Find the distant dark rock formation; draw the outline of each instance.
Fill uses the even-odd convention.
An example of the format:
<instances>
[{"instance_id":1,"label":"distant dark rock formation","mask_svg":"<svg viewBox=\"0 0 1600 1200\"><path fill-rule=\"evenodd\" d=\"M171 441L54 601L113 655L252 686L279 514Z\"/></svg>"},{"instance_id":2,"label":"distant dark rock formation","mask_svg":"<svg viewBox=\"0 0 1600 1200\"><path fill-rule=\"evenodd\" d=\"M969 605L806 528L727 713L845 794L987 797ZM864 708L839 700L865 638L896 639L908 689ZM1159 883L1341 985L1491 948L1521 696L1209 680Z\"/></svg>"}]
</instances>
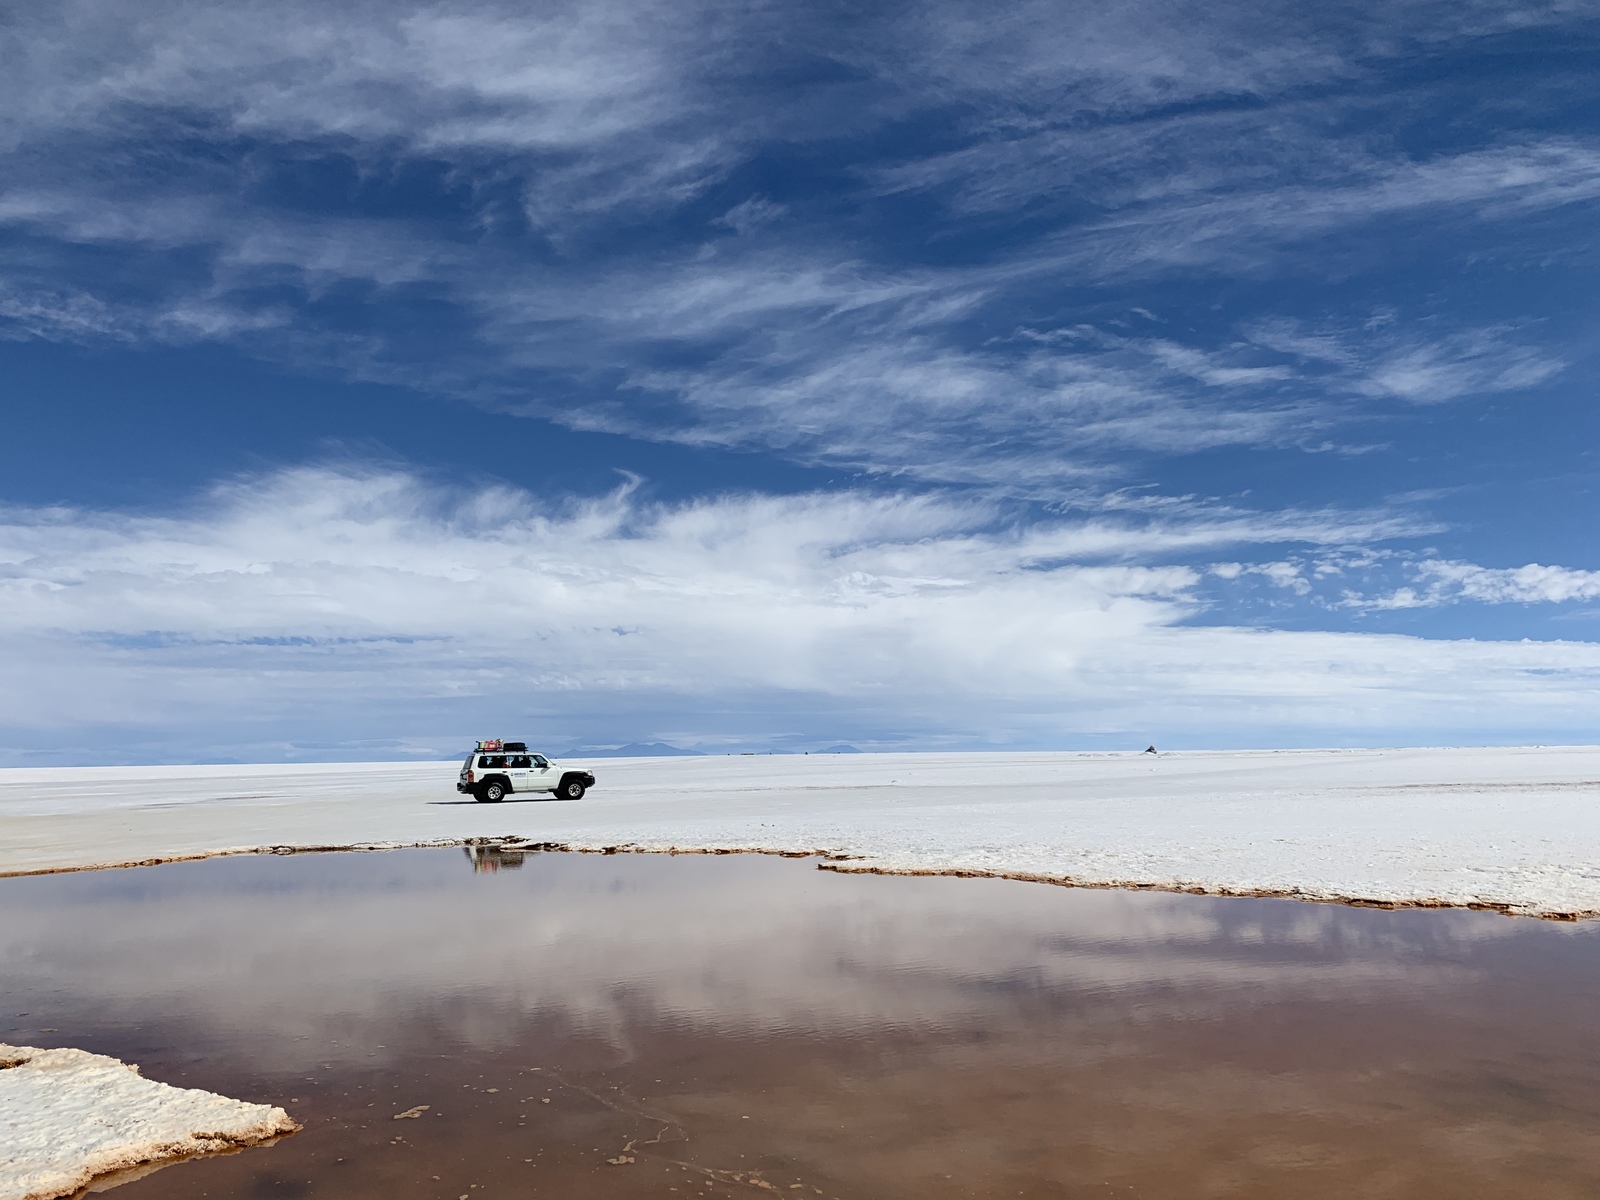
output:
<instances>
[{"instance_id":1,"label":"distant dark rock formation","mask_svg":"<svg viewBox=\"0 0 1600 1200\"><path fill-rule=\"evenodd\" d=\"M690 749L679 748L666 743L631 743L618 747L576 747L557 757L593 758L690 756L704 756L703 752Z\"/></svg>"}]
</instances>

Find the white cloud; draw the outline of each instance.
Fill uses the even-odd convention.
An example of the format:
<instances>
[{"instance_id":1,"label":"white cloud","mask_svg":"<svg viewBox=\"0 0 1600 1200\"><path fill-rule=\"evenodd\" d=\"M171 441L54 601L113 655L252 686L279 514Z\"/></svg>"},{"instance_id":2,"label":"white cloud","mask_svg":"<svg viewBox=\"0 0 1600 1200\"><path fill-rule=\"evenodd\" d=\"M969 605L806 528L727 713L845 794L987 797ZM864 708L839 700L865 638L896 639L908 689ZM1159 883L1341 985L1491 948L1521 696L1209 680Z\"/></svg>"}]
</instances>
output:
<instances>
[{"instance_id":1,"label":"white cloud","mask_svg":"<svg viewBox=\"0 0 1600 1200\"><path fill-rule=\"evenodd\" d=\"M12 59L2 87L12 138L41 137L166 109L209 114L228 130L294 139L329 137L396 143L423 154L478 149L559 149L652 140L664 159L679 155L688 143L677 123L691 117L720 144L738 140L754 128L781 136L819 136L806 115L821 113L827 128L852 133L898 118L908 107L966 102L992 122L1037 120L1053 101L1070 112L1125 112L1224 95L1272 95L1310 82L1348 78L1367 62L1421 43L1459 42L1506 24L1547 25L1572 17L1558 5L1495 3L1453 6L1448 23L1424 5L1374 5L1325 24L1293 4L1209 8L1202 20L1180 3L1090 4L1065 14L1056 5L1026 2L996 14L991 6L932 2L912 11L853 14L846 30L818 16L772 8L635 0L529 6L478 0L390 5L283 3L268 7L189 0L152 0L134 9L105 0L71 0L19 12L11 28L27 52ZM742 110L717 101L716 84L750 86L781 46L800 59L848 65L857 77L848 83L803 85L787 100L762 92L763 104Z\"/></svg>"},{"instance_id":2,"label":"white cloud","mask_svg":"<svg viewBox=\"0 0 1600 1200\"><path fill-rule=\"evenodd\" d=\"M1207 570L1208 575L1229 583L1234 583L1252 576L1258 577L1272 587L1290 592L1299 597L1307 597L1312 595L1314 587L1312 580L1307 578L1305 562L1284 560L1256 563L1244 563L1227 561L1211 564Z\"/></svg>"},{"instance_id":3,"label":"white cloud","mask_svg":"<svg viewBox=\"0 0 1600 1200\"><path fill-rule=\"evenodd\" d=\"M1600 572L1531 563L1517 568L1492 568L1459 561L1428 559L1415 564L1418 586L1404 586L1381 598L1358 601L1361 606L1383 609L1424 608L1466 601L1494 604L1566 603L1600 598Z\"/></svg>"},{"instance_id":4,"label":"white cloud","mask_svg":"<svg viewBox=\"0 0 1600 1200\"><path fill-rule=\"evenodd\" d=\"M1226 513L1136 524L1109 517L1017 528L988 505L901 495L736 496L672 506L646 504L629 491L554 511L507 487L444 493L403 474L305 468L228 485L186 514L138 516L59 510L12 510L0 531L0 638L9 662L0 725L15 730L112 729L166 748L197 735L233 743L416 737L467 729L480 714L536 714L542 736L581 736L609 730L703 741L818 736L945 744L1054 744L1131 729L1234 741L1289 736L1313 742L1435 728L1523 730L1592 719L1600 646L1480 643L1188 627L1200 573L1160 557L1286 540L1354 542L1373 525L1309 514L1262 517ZM1272 565L1260 569L1282 586L1295 583Z\"/></svg>"},{"instance_id":5,"label":"white cloud","mask_svg":"<svg viewBox=\"0 0 1600 1200\"><path fill-rule=\"evenodd\" d=\"M732 208L713 223L725 226L741 234L748 233L781 218L787 210L786 206L775 203L762 196L752 196Z\"/></svg>"},{"instance_id":6,"label":"white cloud","mask_svg":"<svg viewBox=\"0 0 1600 1200\"><path fill-rule=\"evenodd\" d=\"M921 6L888 37L864 40L832 50L848 61L881 71L906 88L919 87L974 106L981 118L1023 129L1048 124L1054 102L1069 113L1122 113L1219 97L1263 97L1312 83L1337 84L1359 76L1383 58L1469 41L1510 29L1533 29L1575 21L1588 11L1581 0L1523 4L1499 0L1445 4L1429 0L1332 8L1273 2L1200 8L1157 0L1088 3L1066 10L1048 0L1023 0L1000 9L984 3L938 0Z\"/></svg>"},{"instance_id":7,"label":"white cloud","mask_svg":"<svg viewBox=\"0 0 1600 1200\"><path fill-rule=\"evenodd\" d=\"M1207 568L1206 575L1229 585L1249 584L1252 577L1305 599L1312 609L1361 611L1370 613L1437 608L1469 602L1481 604L1567 604L1600 598L1600 571L1534 564L1511 568L1486 567L1470 562L1433 557L1434 551L1422 552L1382 545L1383 535L1366 538L1348 538L1343 545L1329 545L1279 561L1214 563Z\"/></svg>"},{"instance_id":8,"label":"white cloud","mask_svg":"<svg viewBox=\"0 0 1600 1200\"><path fill-rule=\"evenodd\" d=\"M1551 353L1516 340L1514 329L1492 327L1431 334L1426 323L1420 327L1399 323L1392 312L1384 312L1367 322L1363 329L1308 328L1300 323L1280 320L1257 322L1248 332L1251 343L1289 355L1303 363L1328 369L1333 386L1348 393L1380 399L1396 399L1415 404L1437 404L1470 395L1511 392L1534 387L1557 375L1567 364Z\"/></svg>"},{"instance_id":9,"label":"white cloud","mask_svg":"<svg viewBox=\"0 0 1600 1200\"><path fill-rule=\"evenodd\" d=\"M1514 253L1531 264L1543 261L1541 250L1516 251L1516 223L1533 214L1591 202L1600 194L1600 148L1591 141L1545 140L1510 148L1474 150L1419 163L1382 157L1328 164L1320 178L1309 182L1282 175L1259 179L1210 166L1189 187L1168 184L1162 196L1120 198L1107 219L1052 236L1037 248L1033 261L1040 270L1083 272L1101 280L1147 280L1175 273L1217 273L1250 277L1319 277L1335 262L1341 273L1385 268L1397 226L1416 239L1443 228L1455 230L1462 246L1480 239L1486 223L1496 222L1509 229L1492 238L1498 253ZM1340 238L1336 250L1329 250L1327 240ZM1198 149L1215 156L1215 145Z\"/></svg>"},{"instance_id":10,"label":"white cloud","mask_svg":"<svg viewBox=\"0 0 1600 1200\"><path fill-rule=\"evenodd\" d=\"M371 5L286 3L267 9L247 5L158 0L134 10L100 0L78 0L22 16L13 28L28 48L7 75L7 108L16 116L10 135L19 140L125 121L128 110L205 112L216 116L227 131L293 139L328 137L398 144L423 154L447 150L563 149L663 130L684 113L692 78L714 54L697 28L705 15L687 7L635 2L543 5L538 11L496 3Z\"/></svg>"}]
</instances>

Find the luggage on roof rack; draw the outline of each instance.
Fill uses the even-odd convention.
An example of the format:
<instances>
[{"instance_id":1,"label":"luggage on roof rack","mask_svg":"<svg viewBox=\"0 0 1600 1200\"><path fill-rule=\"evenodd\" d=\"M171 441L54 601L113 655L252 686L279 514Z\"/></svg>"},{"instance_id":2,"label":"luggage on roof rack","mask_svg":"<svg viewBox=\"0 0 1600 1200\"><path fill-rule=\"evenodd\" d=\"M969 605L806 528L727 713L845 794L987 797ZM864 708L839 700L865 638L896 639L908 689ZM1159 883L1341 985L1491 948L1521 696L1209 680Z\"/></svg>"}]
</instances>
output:
<instances>
[{"instance_id":1,"label":"luggage on roof rack","mask_svg":"<svg viewBox=\"0 0 1600 1200\"><path fill-rule=\"evenodd\" d=\"M518 741L508 741L503 743L504 750L508 752L527 752L527 743Z\"/></svg>"}]
</instances>

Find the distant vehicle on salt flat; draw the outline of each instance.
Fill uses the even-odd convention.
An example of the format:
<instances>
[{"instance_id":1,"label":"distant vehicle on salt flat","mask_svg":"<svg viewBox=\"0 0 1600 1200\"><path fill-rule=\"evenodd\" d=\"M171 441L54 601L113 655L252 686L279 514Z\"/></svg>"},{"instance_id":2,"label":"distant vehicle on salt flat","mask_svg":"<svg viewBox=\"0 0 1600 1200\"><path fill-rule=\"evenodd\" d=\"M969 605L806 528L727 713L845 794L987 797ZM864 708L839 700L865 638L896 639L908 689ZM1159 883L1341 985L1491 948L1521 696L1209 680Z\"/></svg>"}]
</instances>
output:
<instances>
[{"instance_id":1,"label":"distant vehicle on salt flat","mask_svg":"<svg viewBox=\"0 0 1600 1200\"><path fill-rule=\"evenodd\" d=\"M564 769L556 762L540 754L529 752L525 743L492 739L479 742L463 763L456 786L458 793L471 794L481 803L498 803L508 794L546 792L560 799L579 800L596 781L590 772Z\"/></svg>"}]
</instances>

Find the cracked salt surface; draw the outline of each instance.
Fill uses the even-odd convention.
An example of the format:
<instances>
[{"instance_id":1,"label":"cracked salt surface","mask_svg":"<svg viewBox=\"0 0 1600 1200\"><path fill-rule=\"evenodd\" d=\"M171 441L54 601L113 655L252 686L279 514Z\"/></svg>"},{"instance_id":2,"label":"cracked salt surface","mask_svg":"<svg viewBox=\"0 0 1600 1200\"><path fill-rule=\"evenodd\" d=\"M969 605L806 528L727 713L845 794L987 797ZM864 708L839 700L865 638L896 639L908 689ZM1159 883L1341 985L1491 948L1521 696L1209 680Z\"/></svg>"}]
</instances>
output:
<instances>
[{"instance_id":1,"label":"cracked salt surface","mask_svg":"<svg viewBox=\"0 0 1600 1200\"><path fill-rule=\"evenodd\" d=\"M516 797L497 805L477 804L453 792L458 763L24 769L0 770L0 875L265 851L459 844L480 838L583 850L747 851L834 856L834 870L995 875L1095 887L1147 888L1382 904L1478 907L1550 918L1600 915L1600 747L1500 748L1078 754L898 754L585 760L600 782L582 802Z\"/></svg>"},{"instance_id":2,"label":"cracked salt surface","mask_svg":"<svg viewBox=\"0 0 1600 1200\"><path fill-rule=\"evenodd\" d=\"M69 1048L46 1049L0 1044L0 1200L50 1200L71 1195L102 1176L146 1165L261 1144L300 1128L283 1109L239 1101L201 1090L180 1088L140 1077L137 1067L112 1058Z\"/></svg>"}]
</instances>

